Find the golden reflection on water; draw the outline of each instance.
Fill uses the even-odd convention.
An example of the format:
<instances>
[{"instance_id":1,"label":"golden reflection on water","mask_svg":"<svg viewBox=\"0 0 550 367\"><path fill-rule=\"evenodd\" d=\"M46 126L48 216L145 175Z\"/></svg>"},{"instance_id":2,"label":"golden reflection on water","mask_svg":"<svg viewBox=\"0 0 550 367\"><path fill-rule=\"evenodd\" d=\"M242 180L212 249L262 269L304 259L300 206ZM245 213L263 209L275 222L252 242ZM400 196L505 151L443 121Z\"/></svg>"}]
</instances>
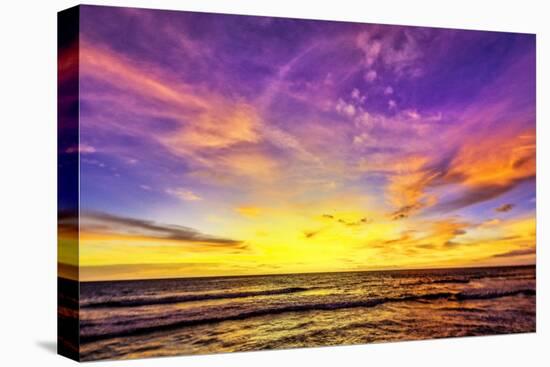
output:
<instances>
[{"instance_id":1,"label":"golden reflection on water","mask_svg":"<svg viewBox=\"0 0 550 367\"><path fill-rule=\"evenodd\" d=\"M196 294L248 294L245 292L279 289L291 289L291 293L203 300L143 306L82 309L83 331L89 332L123 331L140 325L152 327L151 331L141 334L114 337L82 343L81 350L85 360L104 358L116 359L183 354L197 354L364 343L523 332L535 331L535 297L527 290L535 288L534 267L513 272L447 275L408 274L405 279L390 277L375 278L362 274L325 275L314 278L300 275L278 278L271 282L269 278L238 280L224 291L207 289ZM161 283L147 283L147 287L158 287L159 298L166 287ZM177 282L170 285L168 295L178 294ZM472 293L472 297L460 299L447 295ZM196 323L174 328L168 327L182 321ZM168 325L165 330L153 331L159 325ZM513 292L508 297L501 292ZM472 274L471 279L463 280Z\"/></svg>"}]
</instances>

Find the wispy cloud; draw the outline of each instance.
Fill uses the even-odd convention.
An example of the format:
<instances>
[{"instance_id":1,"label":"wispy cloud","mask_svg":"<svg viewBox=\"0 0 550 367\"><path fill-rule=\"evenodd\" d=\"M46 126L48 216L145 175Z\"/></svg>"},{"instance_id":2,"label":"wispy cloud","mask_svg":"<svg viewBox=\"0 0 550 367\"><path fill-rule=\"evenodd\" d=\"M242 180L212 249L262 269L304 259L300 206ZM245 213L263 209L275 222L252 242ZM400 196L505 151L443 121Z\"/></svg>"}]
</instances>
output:
<instances>
[{"instance_id":1,"label":"wispy cloud","mask_svg":"<svg viewBox=\"0 0 550 367\"><path fill-rule=\"evenodd\" d=\"M505 258L522 256L529 255L535 255L536 253L536 249L534 248L528 248L526 249L522 249L514 250L494 255L493 257L498 258Z\"/></svg>"},{"instance_id":2,"label":"wispy cloud","mask_svg":"<svg viewBox=\"0 0 550 367\"><path fill-rule=\"evenodd\" d=\"M184 188L176 188L174 189L170 188L165 190L166 193L170 195L174 196L183 201L198 201L202 200L202 197L196 194L192 191Z\"/></svg>"},{"instance_id":3,"label":"wispy cloud","mask_svg":"<svg viewBox=\"0 0 550 367\"><path fill-rule=\"evenodd\" d=\"M399 76L416 77L422 74L422 69L419 62L423 55L422 49L418 45L417 34L405 29L400 29L390 30L387 28L379 27L372 30L359 33L356 39L356 46L363 52L364 58L364 65L369 70L375 70L374 67L383 67L388 68Z\"/></svg>"},{"instance_id":4,"label":"wispy cloud","mask_svg":"<svg viewBox=\"0 0 550 367\"><path fill-rule=\"evenodd\" d=\"M513 209L514 205L509 203L508 204L504 204L496 208L495 207L495 211L500 212L507 212Z\"/></svg>"},{"instance_id":5,"label":"wispy cloud","mask_svg":"<svg viewBox=\"0 0 550 367\"><path fill-rule=\"evenodd\" d=\"M170 225L162 224L147 220L119 216L107 213L93 212L81 213L79 222L80 230L84 232L96 233L127 236L136 236L154 239L166 239L184 242L197 242L211 244L213 245L243 247L243 243L240 241L208 235L202 233L194 229L179 225ZM58 220L61 225L68 224L76 220L74 216L67 215Z\"/></svg>"},{"instance_id":6,"label":"wispy cloud","mask_svg":"<svg viewBox=\"0 0 550 367\"><path fill-rule=\"evenodd\" d=\"M305 237L309 239L314 237L319 234L322 230L315 230L311 231L305 231L303 232Z\"/></svg>"},{"instance_id":7,"label":"wispy cloud","mask_svg":"<svg viewBox=\"0 0 550 367\"><path fill-rule=\"evenodd\" d=\"M348 219L337 216L330 214L323 214L322 213L321 218L335 222L341 224L345 226L351 227L369 224L373 221L372 220L366 217L361 217L357 219Z\"/></svg>"}]
</instances>

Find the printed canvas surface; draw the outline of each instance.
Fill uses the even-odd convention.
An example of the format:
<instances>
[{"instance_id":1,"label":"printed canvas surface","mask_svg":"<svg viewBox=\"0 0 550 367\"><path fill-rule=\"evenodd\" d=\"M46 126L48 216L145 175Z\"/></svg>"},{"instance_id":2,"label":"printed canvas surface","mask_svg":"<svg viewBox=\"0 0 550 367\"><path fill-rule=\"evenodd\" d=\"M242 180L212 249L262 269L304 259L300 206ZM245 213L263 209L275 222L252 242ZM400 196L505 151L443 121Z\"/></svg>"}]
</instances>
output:
<instances>
[{"instance_id":1,"label":"printed canvas surface","mask_svg":"<svg viewBox=\"0 0 550 367\"><path fill-rule=\"evenodd\" d=\"M535 35L510 33L90 6L82 6L59 13L59 353L80 360L114 359L366 343L435 338L535 332L535 284Z\"/></svg>"}]
</instances>

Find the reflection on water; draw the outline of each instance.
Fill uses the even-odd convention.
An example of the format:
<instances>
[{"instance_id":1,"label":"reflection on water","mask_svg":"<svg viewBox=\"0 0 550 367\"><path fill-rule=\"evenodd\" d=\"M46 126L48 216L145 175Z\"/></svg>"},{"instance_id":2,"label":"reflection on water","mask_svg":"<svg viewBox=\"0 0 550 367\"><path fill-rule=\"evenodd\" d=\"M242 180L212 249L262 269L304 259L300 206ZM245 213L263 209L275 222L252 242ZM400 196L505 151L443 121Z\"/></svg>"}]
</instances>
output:
<instances>
[{"instance_id":1,"label":"reflection on water","mask_svg":"<svg viewBox=\"0 0 550 367\"><path fill-rule=\"evenodd\" d=\"M388 341L529 332L535 331L535 267L530 267L437 270L333 273L136 281L82 283L81 288L81 352L84 360L129 358L183 354L207 353L380 342Z\"/></svg>"}]
</instances>

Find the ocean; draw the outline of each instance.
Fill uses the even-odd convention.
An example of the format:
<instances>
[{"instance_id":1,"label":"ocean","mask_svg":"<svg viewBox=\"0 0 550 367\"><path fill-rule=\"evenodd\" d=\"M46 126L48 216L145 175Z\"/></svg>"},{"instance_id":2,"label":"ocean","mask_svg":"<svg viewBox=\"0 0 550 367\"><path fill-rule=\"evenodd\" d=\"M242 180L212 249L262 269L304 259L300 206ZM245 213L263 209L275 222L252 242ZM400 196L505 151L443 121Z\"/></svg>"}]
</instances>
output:
<instances>
[{"instance_id":1,"label":"ocean","mask_svg":"<svg viewBox=\"0 0 550 367\"><path fill-rule=\"evenodd\" d=\"M532 332L536 331L536 268L532 266L516 267L389 271L299 274L151 280L80 283L80 351L82 360L119 359L187 354L196 354L367 343Z\"/></svg>"}]
</instances>

